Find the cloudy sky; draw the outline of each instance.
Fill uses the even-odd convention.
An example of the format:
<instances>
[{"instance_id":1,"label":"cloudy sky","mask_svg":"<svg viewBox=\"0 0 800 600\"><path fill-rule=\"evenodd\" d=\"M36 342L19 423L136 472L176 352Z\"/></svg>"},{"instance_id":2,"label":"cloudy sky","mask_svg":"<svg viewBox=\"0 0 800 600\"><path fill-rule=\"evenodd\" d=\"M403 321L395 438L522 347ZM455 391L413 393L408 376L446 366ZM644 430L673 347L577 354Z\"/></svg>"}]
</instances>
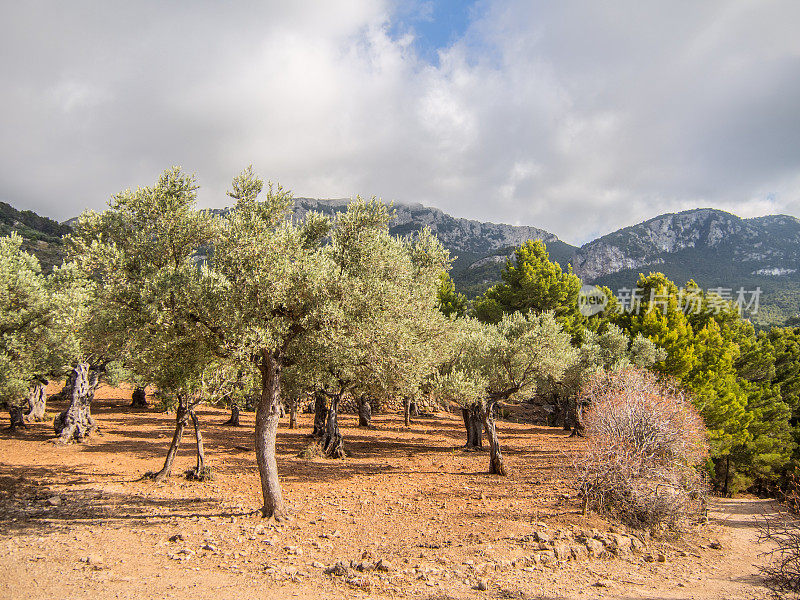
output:
<instances>
[{"instance_id":1,"label":"cloudy sky","mask_svg":"<svg viewBox=\"0 0 800 600\"><path fill-rule=\"evenodd\" d=\"M456 216L544 227L574 244L662 213L702 206L720 207L746 217L774 213L800 214L800 3L794 1L534 2L529 1L427 2L378 1L124 2L2 2L0 10L0 200L63 220L87 208L101 209L112 194L123 189L153 183L162 170L176 164L197 175L202 206L222 206L230 179L251 162L261 175L307 197L373 196L436 206Z\"/></svg>"}]
</instances>

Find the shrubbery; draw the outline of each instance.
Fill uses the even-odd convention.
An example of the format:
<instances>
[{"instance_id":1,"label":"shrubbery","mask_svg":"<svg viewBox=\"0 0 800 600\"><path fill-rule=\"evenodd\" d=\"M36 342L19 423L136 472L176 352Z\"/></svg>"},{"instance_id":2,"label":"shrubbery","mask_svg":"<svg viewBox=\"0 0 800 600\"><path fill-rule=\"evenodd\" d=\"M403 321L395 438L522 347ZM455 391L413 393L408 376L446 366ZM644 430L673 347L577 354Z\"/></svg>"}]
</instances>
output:
<instances>
[{"instance_id":1,"label":"shrubbery","mask_svg":"<svg viewBox=\"0 0 800 600\"><path fill-rule=\"evenodd\" d=\"M599 373L590 380L582 392L584 401L588 406L585 416L587 448L579 466L581 491L588 506L600 512L610 513L632 526L653 528L666 527L674 528L703 509L705 502L705 484L698 467L709 454L704 424L689 399L672 381L660 380L650 371L629 368L620 371Z\"/></svg>"}]
</instances>

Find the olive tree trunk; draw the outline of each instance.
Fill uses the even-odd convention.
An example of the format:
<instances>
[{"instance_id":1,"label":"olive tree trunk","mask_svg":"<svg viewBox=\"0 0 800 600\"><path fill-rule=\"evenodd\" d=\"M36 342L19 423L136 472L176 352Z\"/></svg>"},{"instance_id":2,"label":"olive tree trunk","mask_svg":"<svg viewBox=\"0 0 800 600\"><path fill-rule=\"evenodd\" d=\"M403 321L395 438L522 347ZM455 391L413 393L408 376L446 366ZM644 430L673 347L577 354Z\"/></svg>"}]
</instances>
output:
<instances>
[{"instance_id":1,"label":"olive tree trunk","mask_svg":"<svg viewBox=\"0 0 800 600\"><path fill-rule=\"evenodd\" d=\"M46 382L42 383L36 382L31 389L27 401L28 412L24 416L25 421L32 422L39 422L44 421L45 417L47 396L45 389Z\"/></svg>"},{"instance_id":2,"label":"olive tree trunk","mask_svg":"<svg viewBox=\"0 0 800 600\"><path fill-rule=\"evenodd\" d=\"M339 429L337 416L339 403L341 398L341 394L332 395L327 415L325 435L322 442L322 448L326 456L330 458L345 458L345 453L343 447L343 439Z\"/></svg>"},{"instance_id":3,"label":"olive tree trunk","mask_svg":"<svg viewBox=\"0 0 800 600\"><path fill-rule=\"evenodd\" d=\"M91 415L90 410L95 391L99 383L99 373L90 369L89 363L78 363L72 372L69 379L70 393L70 406L54 419L54 431L59 436L58 443L66 444L72 441L80 442L89 435L96 426L95 422Z\"/></svg>"},{"instance_id":4,"label":"olive tree trunk","mask_svg":"<svg viewBox=\"0 0 800 600\"><path fill-rule=\"evenodd\" d=\"M289 428L294 430L297 426L297 414L298 398L291 398L289 401L289 416L290 414L289 423Z\"/></svg>"},{"instance_id":5,"label":"olive tree trunk","mask_svg":"<svg viewBox=\"0 0 800 600\"><path fill-rule=\"evenodd\" d=\"M327 398L323 391L317 391L315 395L314 412L315 416L312 437L317 438L321 438L325 436L327 413Z\"/></svg>"},{"instance_id":6,"label":"olive tree trunk","mask_svg":"<svg viewBox=\"0 0 800 600\"><path fill-rule=\"evenodd\" d=\"M480 403L474 403L467 407L462 409L462 414L467 434L467 441L464 447L465 450L473 451L483 447L482 439L483 437L483 424L480 406Z\"/></svg>"},{"instance_id":7,"label":"olive tree trunk","mask_svg":"<svg viewBox=\"0 0 800 600\"><path fill-rule=\"evenodd\" d=\"M137 386L134 390L132 394L132 398L131 407L138 408L146 408L148 405L146 397L145 387Z\"/></svg>"},{"instance_id":8,"label":"olive tree trunk","mask_svg":"<svg viewBox=\"0 0 800 600\"><path fill-rule=\"evenodd\" d=\"M255 448L262 488L263 501L262 516L266 518L273 517L277 521L283 520L287 517L278 476L275 447L280 411L281 375L283 356L280 351L271 352L263 351L260 367L262 378L262 391L257 405L255 429Z\"/></svg>"},{"instance_id":9,"label":"olive tree trunk","mask_svg":"<svg viewBox=\"0 0 800 600\"><path fill-rule=\"evenodd\" d=\"M570 400L570 411L571 415L570 422L572 430L570 436L585 437L584 411L586 407L585 399L578 397Z\"/></svg>"},{"instance_id":10,"label":"olive tree trunk","mask_svg":"<svg viewBox=\"0 0 800 600\"><path fill-rule=\"evenodd\" d=\"M410 427L411 419L410 420L411 410L411 402L410 398L403 398L404 420L404 424L406 428Z\"/></svg>"},{"instance_id":11,"label":"olive tree trunk","mask_svg":"<svg viewBox=\"0 0 800 600\"><path fill-rule=\"evenodd\" d=\"M237 400L229 398L231 409L231 415L229 419L222 424L224 425L237 427L240 426L240 409Z\"/></svg>"},{"instance_id":12,"label":"olive tree trunk","mask_svg":"<svg viewBox=\"0 0 800 600\"><path fill-rule=\"evenodd\" d=\"M203 440L198 418L194 409L192 409L188 412L192 421L195 433L196 441L197 460L195 469L193 473L191 473L191 478L202 480L206 479L208 475L205 465L205 460Z\"/></svg>"},{"instance_id":13,"label":"olive tree trunk","mask_svg":"<svg viewBox=\"0 0 800 600\"><path fill-rule=\"evenodd\" d=\"M507 475L503 460L499 442L496 431L493 413L496 400L489 400L481 405L481 415L486 432L490 447L490 457L489 474Z\"/></svg>"},{"instance_id":14,"label":"olive tree trunk","mask_svg":"<svg viewBox=\"0 0 800 600\"><path fill-rule=\"evenodd\" d=\"M176 424L172 440L166 456L164 464L161 470L155 473L149 473L146 475L158 482L166 480L171 474L173 462L182 438L187 423L189 418L188 400L185 396L178 395L178 404L176 410Z\"/></svg>"},{"instance_id":15,"label":"olive tree trunk","mask_svg":"<svg viewBox=\"0 0 800 600\"><path fill-rule=\"evenodd\" d=\"M362 427L371 428L372 408L371 404L368 398L364 396L360 396L358 400L359 426Z\"/></svg>"},{"instance_id":16,"label":"olive tree trunk","mask_svg":"<svg viewBox=\"0 0 800 600\"><path fill-rule=\"evenodd\" d=\"M19 406L9 406L8 410L9 410L10 423L9 430L14 431L18 427L25 429L27 429L27 425L24 419L23 407Z\"/></svg>"}]
</instances>

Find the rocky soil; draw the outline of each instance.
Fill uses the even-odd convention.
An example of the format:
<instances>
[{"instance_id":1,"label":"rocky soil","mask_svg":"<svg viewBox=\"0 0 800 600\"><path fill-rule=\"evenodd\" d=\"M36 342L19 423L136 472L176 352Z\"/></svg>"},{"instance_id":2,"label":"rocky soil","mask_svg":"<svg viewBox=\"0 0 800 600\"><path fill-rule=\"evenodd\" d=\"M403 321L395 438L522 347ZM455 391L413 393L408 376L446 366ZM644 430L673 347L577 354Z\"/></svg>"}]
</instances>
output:
<instances>
[{"instance_id":1,"label":"rocky soil","mask_svg":"<svg viewBox=\"0 0 800 600\"><path fill-rule=\"evenodd\" d=\"M252 439L253 414L243 413L241 428L224 427L226 412L208 407L201 411L209 463L218 475L211 483L188 482L177 474L163 485L140 479L144 472L160 466L172 432L171 416L152 409L130 409L130 390L100 388L94 410L101 430L82 445L55 447L50 424L34 424L27 432L0 432L0 578L4 598L354 598L767 598L757 574L763 549L755 543L754 517L773 508L768 502L751 499L715 501L707 522L675 539L654 539L591 515L584 516L571 484L572 458L582 445L558 429L502 421L498 427L511 475L505 478L487 475L488 454L463 452L461 417L444 413L416 420L408 431L399 415L375 415L375 430L358 429L355 415L340 418L349 458L339 461L298 458L311 428L310 415L300 415L300 429L279 431L279 471L295 517L287 524L264 521L255 514L261 500ZM193 464L193 440L187 436L176 461L175 474ZM60 406L49 406L51 418Z\"/></svg>"}]
</instances>

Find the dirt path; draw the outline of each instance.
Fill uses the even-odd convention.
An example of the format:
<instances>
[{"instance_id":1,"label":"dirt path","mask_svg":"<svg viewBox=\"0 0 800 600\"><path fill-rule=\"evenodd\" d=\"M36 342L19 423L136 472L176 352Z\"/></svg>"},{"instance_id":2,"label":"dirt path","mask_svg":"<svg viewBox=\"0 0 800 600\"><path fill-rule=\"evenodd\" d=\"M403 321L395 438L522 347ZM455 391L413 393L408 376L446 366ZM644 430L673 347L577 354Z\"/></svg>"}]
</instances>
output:
<instances>
[{"instance_id":1,"label":"dirt path","mask_svg":"<svg viewBox=\"0 0 800 600\"><path fill-rule=\"evenodd\" d=\"M682 578L680 571L676 572L673 579L645 591L631 589L619 598L725 600L751 600L771 597L759 574L759 567L764 564L766 557L762 555L765 546L757 544L757 525L758 519L775 514L775 502L751 498L734 499L715 499L709 509L710 533L719 533L718 540L723 545L722 555L714 555L708 548L697 547L700 557L685 570Z\"/></svg>"},{"instance_id":2,"label":"dirt path","mask_svg":"<svg viewBox=\"0 0 800 600\"><path fill-rule=\"evenodd\" d=\"M278 455L284 490L296 513L293 523L278 526L248 514L259 506L259 482L252 449L252 414L243 414L241 429L221 426L228 414L212 408L201 409L208 459L219 477L207 485L189 482L177 475L194 461L189 439L176 460L175 476L162 485L139 479L144 471L159 468L172 432L172 416L153 410L130 410L130 390L100 389L94 411L103 431L79 446L54 447L50 424L38 424L16 435L0 432L0 598L12 600L47 598L98 599L194 598L199 599L421 598L431 600L486 598L762 599L769 596L757 577L756 515L774 509L771 503L753 499L716 501L708 524L676 544L654 544L646 552L665 560L649 562L643 553L612 559L569 560L547 565L530 562L539 545L531 535L545 523L551 532L576 527L609 531L613 526L596 516L583 517L571 486L571 456L581 444L558 429L503 422L498 425L510 473L505 479L486 474L487 453L463 453L463 426L456 415L443 414L419 420L407 430L398 415L377 415L374 430L358 429L356 416L343 415L340 423L350 455L345 461L298 458L311 426L311 415L300 415L300 430L280 429ZM357 573L355 578L326 575L327 566L365 559L391 561L391 572Z\"/></svg>"}]
</instances>

